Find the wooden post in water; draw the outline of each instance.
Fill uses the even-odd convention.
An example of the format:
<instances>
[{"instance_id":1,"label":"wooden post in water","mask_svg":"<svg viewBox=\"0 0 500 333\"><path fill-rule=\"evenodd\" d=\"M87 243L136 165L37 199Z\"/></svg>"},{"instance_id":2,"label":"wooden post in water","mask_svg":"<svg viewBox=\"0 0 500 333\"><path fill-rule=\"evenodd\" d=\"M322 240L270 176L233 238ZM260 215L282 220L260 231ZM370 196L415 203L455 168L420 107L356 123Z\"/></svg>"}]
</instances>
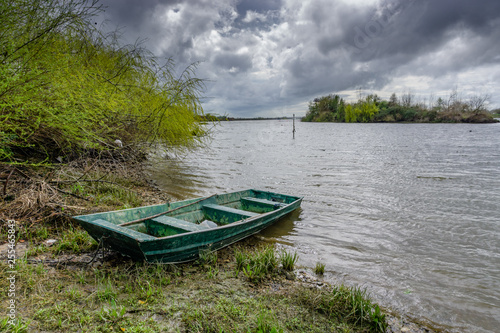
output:
<instances>
[{"instance_id":1,"label":"wooden post in water","mask_svg":"<svg viewBox=\"0 0 500 333\"><path fill-rule=\"evenodd\" d=\"M292 130L293 134L293 139L295 139L295 114L293 114L293 132Z\"/></svg>"}]
</instances>

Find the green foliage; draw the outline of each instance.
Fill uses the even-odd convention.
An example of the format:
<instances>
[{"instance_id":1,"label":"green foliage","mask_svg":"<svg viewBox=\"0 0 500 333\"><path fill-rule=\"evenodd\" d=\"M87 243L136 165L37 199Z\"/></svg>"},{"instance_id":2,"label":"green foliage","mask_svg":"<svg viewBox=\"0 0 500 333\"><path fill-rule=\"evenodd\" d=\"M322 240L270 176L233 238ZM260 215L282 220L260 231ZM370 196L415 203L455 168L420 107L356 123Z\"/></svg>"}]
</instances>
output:
<instances>
[{"instance_id":1,"label":"green foliage","mask_svg":"<svg viewBox=\"0 0 500 333\"><path fill-rule=\"evenodd\" d=\"M343 121L345 112L344 110L345 104L343 100L340 96L336 95L329 95L323 97L317 98L312 102L309 103L309 110L306 115L302 120L303 121L329 122L334 121Z\"/></svg>"},{"instance_id":2,"label":"green foliage","mask_svg":"<svg viewBox=\"0 0 500 333\"><path fill-rule=\"evenodd\" d=\"M365 100L361 101L358 102L355 108L356 118L358 122L371 122L379 111L379 109L376 104L375 98L377 97L373 95L369 95Z\"/></svg>"},{"instance_id":3,"label":"green foliage","mask_svg":"<svg viewBox=\"0 0 500 333\"><path fill-rule=\"evenodd\" d=\"M317 262L314 270L315 274L320 275L324 275L325 269L325 264L318 262Z\"/></svg>"},{"instance_id":4,"label":"green foliage","mask_svg":"<svg viewBox=\"0 0 500 333\"><path fill-rule=\"evenodd\" d=\"M1 4L0 25L0 122L2 129L0 133L0 159L6 161L33 156L39 159L53 159L59 156L70 158L93 151L115 149L114 140L119 139L129 147L140 149L142 142L160 142L171 147L189 147L199 143L206 131L197 118L204 113L200 104L200 94L203 89L203 81L195 77L196 63L185 69L180 75L176 75L173 62L169 60L165 65L160 65L152 54L138 45L121 46L114 35L105 36L93 27L92 17L103 9L96 3L89 3L83 0L38 0L34 1L12 0Z\"/></svg>"},{"instance_id":5,"label":"green foliage","mask_svg":"<svg viewBox=\"0 0 500 333\"><path fill-rule=\"evenodd\" d=\"M235 250L236 266L236 271L237 275L241 270L250 282L261 282L265 276L274 273L278 266L278 258L277 258L273 247L269 246L253 252L243 252L240 250Z\"/></svg>"},{"instance_id":6,"label":"green foliage","mask_svg":"<svg viewBox=\"0 0 500 333\"><path fill-rule=\"evenodd\" d=\"M298 260L298 254L296 253L290 253L284 250L283 250L280 255L280 259L282 266L285 271L293 271L295 265Z\"/></svg>"},{"instance_id":7,"label":"green foliage","mask_svg":"<svg viewBox=\"0 0 500 333\"><path fill-rule=\"evenodd\" d=\"M13 319L13 325L11 320L10 322L10 318L6 317L7 318L0 319L0 331L10 332L15 333L24 333L28 332L30 322L26 323L19 319Z\"/></svg>"},{"instance_id":8,"label":"green foliage","mask_svg":"<svg viewBox=\"0 0 500 333\"><path fill-rule=\"evenodd\" d=\"M316 98L309 105L309 109L302 121L341 122L452 122L463 122L482 123L495 122L492 113L488 112L485 106L489 96L472 96L464 102L458 98L458 91L452 91L447 101L439 97L436 102L429 105L415 102L415 96L410 93L403 94L400 100L393 93L388 101L382 100L376 95L370 95L353 103L346 104L338 95L332 95Z\"/></svg>"},{"instance_id":9,"label":"green foliage","mask_svg":"<svg viewBox=\"0 0 500 333\"><path fill-rule=\"evenodd\" d=\"M382 312L377 304L373 304L367 295L365 290L360 289L356 287L348 287L344 285L338 285L329 289L313 291L306 291L298 296L304 304L309 306L320 312L346 322L361 326L369 326L373 332L385 332L387 325L385 316Z\"/></svg>"},{"instance_id":10,"label":"green foliage","mask_svg":"<svg viewBox=\"0 0 500 333\"><path fill-rule=\"evenodd\" d=\"M345 109L345 122L349 123L357 121L356 112L352 105L350 104L348 104Z\"/></svg>"}]
</instances>

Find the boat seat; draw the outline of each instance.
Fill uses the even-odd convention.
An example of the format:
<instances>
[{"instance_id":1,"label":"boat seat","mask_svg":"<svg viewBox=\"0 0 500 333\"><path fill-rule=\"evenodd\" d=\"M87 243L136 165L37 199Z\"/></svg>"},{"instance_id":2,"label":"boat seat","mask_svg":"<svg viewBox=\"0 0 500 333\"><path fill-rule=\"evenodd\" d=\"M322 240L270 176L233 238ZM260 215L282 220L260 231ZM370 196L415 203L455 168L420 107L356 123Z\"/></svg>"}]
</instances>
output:
<instances>
[{"instance_id":1,"label":"boat seat","mask_svg":"<svg viewBox=\"0 0 500 333\"><path fill-rule=\"evenodd\" d=\"M286 204L281 202L273 201L265 199L256 198L252 197L245 197L241 199L243 203L244 202L258 204L263 205L267 205L273 207L279 208L280 207L286 206Z\"/></svg>"},{"instance_id":2,"label":"boat seat","mask_svg":"<svg viewBox=\"0 0 500 333\"><path fill-rule=\"evenodd\" d=\"M219 205L211 204L207 204L202 206L204 212L208 219L218 223L225 224L235 222L240 220L258 215L258 213L242 210L237 209Z\"/></svg>"},{"instance_id":3,"label":"boat seat","mask_svg":"<svg viewBox=\"0 0 500 333\"><path fill-rule=\"evenodd\" d=\"M245 197L241 199L241 203L243 209L259 213L265 213L273 211L285 206L286 204L279 202L258 198L251 197Z\"/></svg>"},{"instance_id":4,"label":"boat seat","mask_svg":"<svg viewBox=\"0 0 500 333\"><path fill-rule=\"evenodd\" d=\"M204 230L208 228L206 226L189 222L184 220L179 219L164 215L157 217L150 220L170 227L172 227L183 230L188 231L195 231Z\"/></svg>"},{"instance_id":5,"label":"boat seat","mask_svg":"<svg viewBox=\"0 0 500 333\"><path fill-rule=\"evenodd\" d=\"M157 238L155 237L138 231L125 227L121 227L119 226L102 219L98 219L91 222L96 225L97 225L109 230L113 231L113 232L126 235L140 241L147 240L153 240Z\"/></svg>"}]
</instances>

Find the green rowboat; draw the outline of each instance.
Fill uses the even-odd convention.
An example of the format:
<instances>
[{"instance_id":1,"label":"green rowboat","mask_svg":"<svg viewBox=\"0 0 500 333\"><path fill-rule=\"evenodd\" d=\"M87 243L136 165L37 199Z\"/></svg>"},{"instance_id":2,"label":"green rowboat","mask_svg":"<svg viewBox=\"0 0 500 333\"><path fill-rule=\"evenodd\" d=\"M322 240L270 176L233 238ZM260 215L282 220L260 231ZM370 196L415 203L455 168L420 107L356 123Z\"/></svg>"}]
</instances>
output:
<instances>
[{"instance_id":1,"label":"green rowboat","mask_svg":"<svg viewBox=\"0 0 500 333\"><path fill-rule=\"evenodd\" d=\"M189 261L198 258L200 252L217 250L257 233L300 206L303 197L293 196L251 189L241 191L163 204L73 217L95 240L111 247L124 255L140 260L162 263L175 263Z\"/></svg>"}]
</instances>

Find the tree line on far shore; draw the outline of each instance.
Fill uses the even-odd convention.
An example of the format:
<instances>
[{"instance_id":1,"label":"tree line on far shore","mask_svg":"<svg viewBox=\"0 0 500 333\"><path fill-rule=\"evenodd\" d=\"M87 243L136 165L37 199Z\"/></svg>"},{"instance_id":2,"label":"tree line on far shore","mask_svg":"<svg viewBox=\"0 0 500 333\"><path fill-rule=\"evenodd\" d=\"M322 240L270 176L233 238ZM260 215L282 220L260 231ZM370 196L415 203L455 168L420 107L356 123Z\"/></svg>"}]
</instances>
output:
<instances>
[{"instance_id":1,"label":"tree line on far shore","mask_svg":"<svg viewBox=\"0 0 500 333\"><path fill-rule=\"evenodd\" d=\"M393 92L389 100L384 100L375 94L371 94L353 103L348 103L336 93L316 98L310 102L307 114L301 120L307 122L432 122L467 123L487 123L496 122L491 112L487 110L488 95L476 95L463 100L457 90L453 90L447 99L439 98L435 99L431 97L428 102L418 102L414 94L406 93L399 97Z\"/></svg>"}]
</instances>

